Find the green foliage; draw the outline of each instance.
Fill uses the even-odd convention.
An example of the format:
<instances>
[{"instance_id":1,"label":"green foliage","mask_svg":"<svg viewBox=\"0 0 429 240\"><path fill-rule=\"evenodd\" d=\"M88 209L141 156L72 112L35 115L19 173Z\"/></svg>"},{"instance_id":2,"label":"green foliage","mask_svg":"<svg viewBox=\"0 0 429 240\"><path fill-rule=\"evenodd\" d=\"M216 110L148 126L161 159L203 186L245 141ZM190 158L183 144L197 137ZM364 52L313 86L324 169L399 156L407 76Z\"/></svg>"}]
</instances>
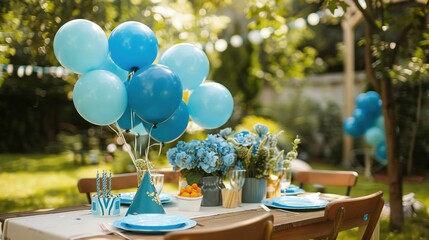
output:
<instances>
[{"instance_id":1,"label":"green foliage","mask_svg":"<svg viewBox=\"0 0 429 240\"><path fill-rule=\"evenodd\" d=\"M91 125L81 118L74 108L71 99L73 86L79 76L75 74L59 77L46 73L41 76L34 72L28 76L19 77L16 73L16 66L26 65L46 67L59 65L53 51L53 43L55 34L62 25L73 19L87 19L96 23L106 30L106 36L120 23L133 20L142 22L152 28L156 34L162 51L176 43L185 41L191 43L215 41L220 33L227 25L229 18L217 12L218 8L229 4L223 0L221 5L216 4L220 1L181 1L177 2L144 0L140 1L105 1L101 0L87 1L76 0L64 1L53 1L12 0L3 2L0 6L1 29L0 34L0 63L9 63L15 66L15 70L11 75L7 74L0 76L0 111L8 113L0 119L0 127L5 130L0 133L0 152L41 152L48 146L54 143L61 122L74 125L79 129L89 128ZM213 54L212 59L218 57Z\"/></svg>"},{"instance_id":2,"label":"green foliage","mask_svg":"<svg viewBox=\"0 0 429 240\"><path fill-rule=\"evenodd\" d=\"M288 142L282 144L287 144L292 141L292 137L298 135L302 141L300 145L301 158L305 158L309 155L313 158L322 158L331 163L340 163L342 155L342 122L341 117L342 113L340 108L337 104L330 102L323 106L313 100L303 98L299 89L296 89L296 94L290 97L289 103L280 103L270 108L264 109L264 114L271 116L278 121L281 126L285 126L289 138Z\"/></svg>"},{"instance_id":3,"label":"green foliage","mask_svg":"<svg viewBox=\"0 0 429 240\"><path fill-rule=\"evenodd\" d=\"M288 79L293 78L301 79L306 75L310 73L320 71L321 69L320 61L316 63L317 50L310 46L303 45L305 42L314 37L312 30L308 28L294 28L291 23L298 17L293 10L297 10L292 1L288 1L270 0L262 2L254 0L249 3L247 16L252 21L248 24L250 29L265 29L271 31L270 36L265 39L261 44L259 55L258 64L253 64L252 73L256 78L267 81L275 88L279 90L281 85L288 81Z\"/></svg>"}]
</instances>

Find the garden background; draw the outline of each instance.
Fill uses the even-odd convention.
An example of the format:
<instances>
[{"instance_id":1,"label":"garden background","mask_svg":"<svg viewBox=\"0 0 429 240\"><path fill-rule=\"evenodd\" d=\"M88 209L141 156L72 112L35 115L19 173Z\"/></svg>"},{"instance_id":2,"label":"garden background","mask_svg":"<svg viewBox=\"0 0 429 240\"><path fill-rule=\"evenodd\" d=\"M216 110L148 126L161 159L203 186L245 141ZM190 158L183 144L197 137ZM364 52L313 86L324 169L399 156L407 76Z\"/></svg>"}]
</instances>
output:
<instances>
[{"instance_id":1,"label":"garden background","mask_svg":"<svg viewBox=\"0 0 429 240\"><path fill-rule=\"evenodd\" d=\"M343 112L344 103L343 78L344 47L341 26L342 13L330 14L324 10L319 2L291 1L147 1L143 0L123 1L22 1L12 0L0 5L2 21L0 31L0 156L0 186L4 193L0 202L0 212L7 212L86 203L84 197L77 193L76 182L79 177L93 176L97 169L110 168L116 173L133 171L129 158L121 149L122 144L109 128L91 125L78 115L71 100L71 92L78 76L62 70L53 53L53 38L59 27L71 19L82 18L96 22L109 34L119 23L132 20L143 22L153 29L159 41L160 52L178 42L189 42L201 47L209 57L211 66L209 78L224 85L231 91L235 103L233 116L223 127L236 127L241 124L249 128L256 122L266 123L274 131L283 129L286 133L279 144L287 151L290 147L289 142L295 134L302 138L299 157L315 168L354 169L360 171L358 185L352 192L352 197L383 190L388 201L388 189L385 183L364 177L363 169L366 144L360 137L354 140L352 159L343 159ZM403 162L404 193L415 192L417 200L429 205L429 195L424 191L428 186L427 178L429 143L428 105L429 89L427 73L405 68L399 70L394 82L394 96L398 118L399 159ZM364 36L364 23L355 28L355 43L356 95L371 89L364 71L365 46L361 40ZM424 227L428 225L427 211L407 220L404 239L422 239L429 236ZM176 143L164 145L162 153L159 158L156 150L151 155L156 166L166 167L165 151ZM201 138L211 131L202 131L197 128L190 128L181 139ZM386 175L387 169L371 155L374 177ZM400 15L405 3L390 4L390 17ZM148 140L143 136L137 139L129 134L126 140L144 144ZM264 18L267 13L276 13L283 19L273 23L270 17ZM385 222L382 236L400 238L390 232ZM415 58L420 57L426 63L427 52L413 52ZM342 164L345 160L351 164L346 168Z\"/></svg>"}]
</instances>

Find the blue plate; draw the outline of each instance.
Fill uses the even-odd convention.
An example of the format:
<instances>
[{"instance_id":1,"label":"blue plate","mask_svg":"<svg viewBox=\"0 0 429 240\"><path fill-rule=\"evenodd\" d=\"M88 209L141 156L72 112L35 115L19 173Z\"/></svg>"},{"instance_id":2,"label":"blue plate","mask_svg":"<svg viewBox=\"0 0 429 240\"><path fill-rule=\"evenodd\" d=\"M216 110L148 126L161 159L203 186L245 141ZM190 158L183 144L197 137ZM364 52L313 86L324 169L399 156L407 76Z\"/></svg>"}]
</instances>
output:
<instances>
[{"instance_id":1,"label":"blue plate","mask_svg":"<svg viewBox=\"0 0 429 240\"><path fill-rule=\"evenodd\" d=\"M125 193L121 193L121 204L131 204L132 201L135 195L135 192L127 192ZM171 202L173 200L172 195L165 193L161 193L160 196L160 200L163 204Z\"/></svg>"},{"instance_id":2,"label":"blue plate","mask_svg":"<svg viewBox=\"0 0 429 240\"><path fill-rule=\"evenodd\" d=\"M161 230L165 230L177 228L184 226L185 222L189 221L189 219L181 216L166 214L140 214L136 215L129 215L123 218L121 222L130 227L137 229Z\"/></svg>"},{"instance_id":3,"label":"blue plate","mask_svg":"<svg viewBox=\"0 0 429 240\"><path fill-rule=\"evenodd\" d=\"M196 222L194 220L190 220L190 219L184 222L180 225L176 227L166 227L168 228L156 226L158 227L147 227L143 228L139 227L134 227L130 225L123 222L123 219L119 219L115 221L114 221L113 225L118 228L128 231L138 232L151 233L163 233L173 231L182 230L190 228L196 226Z\"/></svg>"},{"instance_id":4,"label":"blue plate","mask_svg":"<svg viewBox=\"0 0 429 240\"><path fill-rule=\"evenodd\" d=\"M313 199L304 197L292 196L280 196L282 197L278 197L267 199L262 200L262 203L267 206L289 210L299 210L303 211L310 210L315 210L324 209L329 202L325 200L321 199Z\"/></svg>"},{"instance_id":5,"label":"blue plate","mask_svg":"<svg viewBox=\"0 0 429 240\"><path fill-rule=\"evenodd\" d=\"M282 189L281 193L282 195L289 196L297 195L301 193L302 193L306 192L301 188L297 186L293 185L291 185L285 190L287 191L283 191Z\"/></svg>"}]
</instances>

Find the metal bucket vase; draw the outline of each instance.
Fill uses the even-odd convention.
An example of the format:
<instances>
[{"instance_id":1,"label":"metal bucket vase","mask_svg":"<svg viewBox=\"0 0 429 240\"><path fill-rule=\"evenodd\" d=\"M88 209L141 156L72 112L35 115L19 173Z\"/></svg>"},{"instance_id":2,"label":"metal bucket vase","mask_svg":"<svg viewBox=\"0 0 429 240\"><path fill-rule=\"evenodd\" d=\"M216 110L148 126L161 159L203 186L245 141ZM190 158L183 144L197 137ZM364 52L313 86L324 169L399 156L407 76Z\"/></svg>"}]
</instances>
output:
<instances>
[{"instance_id":1,"label":"metal bucket vase","mask_svg":"<svg viewBox=\"0 0 429 240\"><path fill-rule=\"evenodd\" d=\"M220 184L221 179L217 176L209 176L207 177L203 177L201 183L202 183L201 187L203 196L202 204L200 205L205 206L218 206L222 205L221 185Z\"/></svg>"},{"instance_id":2,"label":"metal bucket vase","mask_svg":"<svg viewBox=\"0 0 429 240\"><path fill-rule=\"evenodd\" d=\"M266 192L266 187L267 183L266 179L248 178L246 178L243 186L242 193L242 202L245 203L260 203L265 196Z\"/></svg>"}]
</instances>

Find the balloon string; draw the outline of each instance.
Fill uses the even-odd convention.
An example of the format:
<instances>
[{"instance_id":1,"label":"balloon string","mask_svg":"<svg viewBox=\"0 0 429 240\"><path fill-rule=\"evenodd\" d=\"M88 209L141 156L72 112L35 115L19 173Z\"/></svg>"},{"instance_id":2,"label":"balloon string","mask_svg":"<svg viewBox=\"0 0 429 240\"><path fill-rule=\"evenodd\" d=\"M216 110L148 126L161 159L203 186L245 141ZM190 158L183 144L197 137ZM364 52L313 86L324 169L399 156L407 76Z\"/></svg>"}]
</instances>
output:
<instances>
[{"instance_id":1,"label":"balloon string","mask_svg":"<svg viewBox=\"0 0 429 240\"><path fill-rule=\"evenodd\" d=\"M147 148L145 150L146 163L148 164L148 168L149 166L149 161L148 157L150 148L151 147L150 143L151 139L151 134L153 127L153 125L152 125L148 133L148 141Z\"/></svg>"},{"instance_id":2,"label":"balloon string","mask_svg":"<svg viewBox=\"0 0 429 240\"><path fill-rule=\"evenodd\" d=\"M117 131L116 129L111 126L113 125L108 125L109 127L110 128L121 138L124 143L125 147L125 149L128 153L129 154L134 166L137 167L135 157L132 152L130 148L131 148L128 143L127 143L125 138L122 132L121 131Z\"/></svg>"},{"instance_id":3,"label":"balloon string","mask_svg":"<svg viewBox=\"0 0 429 240\"><path fill-rule=\"evenodd\" d=\"M128 81L132 78L134 74L138 69L137 67L133 67L129 73L128 76L127 81Z\"/></svg>"}]
</instances>

